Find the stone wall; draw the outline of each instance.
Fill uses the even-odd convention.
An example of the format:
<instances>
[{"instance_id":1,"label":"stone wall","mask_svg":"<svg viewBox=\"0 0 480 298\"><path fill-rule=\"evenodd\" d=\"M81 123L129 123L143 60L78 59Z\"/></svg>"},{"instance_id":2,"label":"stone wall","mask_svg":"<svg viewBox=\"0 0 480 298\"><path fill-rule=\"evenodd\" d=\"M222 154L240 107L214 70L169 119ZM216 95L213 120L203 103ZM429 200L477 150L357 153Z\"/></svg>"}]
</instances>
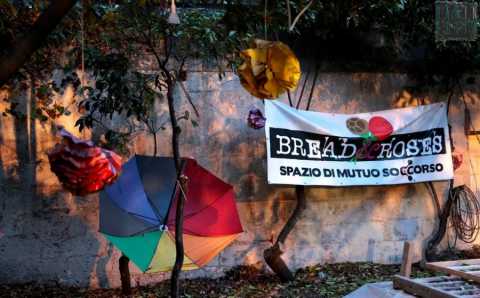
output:
<instances>
[{"instance_id":1,"label":"stone wall","mask_svg":"<svg viewBox=\"0 0 480 298\"><path fill-rule=\"evenodd\" d=\"M45 152L55 144L51 124L44 124L26 119L16 120L10 117L1 117L0 123L0 283L7 283L35 281L44 283L58 281L64 284L97 287L119 287L118 259L120 254L98 232L98 199L96 195L76 197L64 192L51 172ZM251 129L246 124L246 117L250 108L255 106L261 108L263 103L243 90L234 74L228 73L225 79L219 81L216 74L199 70L191 73L186 85L200 113L197 127L182 121L181 155L195 157L199 163L235 187L240 215L246 232L206 267L183 275L188 277L203 276L215 276L236 265L261 263L263 250L278 233L294 207L293 189L266 185L266 157L264 131ZM345 188L323 187L307 189L307 210L288 239L284 258L292 268L325 262L368 261L384 263L398 263L401 257L403 241L410 240L416 243L416 260L421 259L421 248L434 229L437 215L431 196L423 183L388 187L357 187ZM406 74L346 73L321 73L315 87L311 110L345 113L366 112L418 104L419 100L405 90L410 83ZM466 139L463 132L463 106L457 95L452 98L450 113L456 150L464 153L464 163L457 173L457 184L466 183L476 190L480 145L474 138ZM471 86L462 92L470 105L475 127L480 127L478 110L479 86ZM132 143L132 151L141 154L153 154L153 141L151 135L139 134ZM132 265L132 277L137 285L165 279L163 274L142 274ZM161 155L170 155L170 131L167 129L158 135L158 149ZM75 112L57 121L77 135L88 138L92 135L87 132L80 134L73 126L79 114ZM432 89L420 99L432 102L446 100L447 95ZM17 95L4 93L0 97L19 96L24 104L21 108L28 112L32 104L28 92ZM177 94L180 112L191 108L179 88ZM68 89L56 99L67 104L73 100L72 90ZM436 181L435 185L443 201L447 183ZM165 103L158 103L156 109L160 118L165 116Z\"/></svg>"}]
</instances>

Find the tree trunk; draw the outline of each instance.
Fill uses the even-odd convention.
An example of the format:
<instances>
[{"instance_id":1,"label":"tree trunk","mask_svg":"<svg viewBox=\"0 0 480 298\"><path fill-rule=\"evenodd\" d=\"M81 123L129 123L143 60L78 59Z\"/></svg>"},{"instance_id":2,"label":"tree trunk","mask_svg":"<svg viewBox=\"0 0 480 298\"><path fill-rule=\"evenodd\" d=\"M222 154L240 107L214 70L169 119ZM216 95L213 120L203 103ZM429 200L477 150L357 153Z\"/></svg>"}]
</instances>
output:
<instances>
[{"instance_id":1,"label":"tree trunk","mask_svg":"<svg viewBox=\"0 0 480 298\"><path fill-rule=\"evenodd\" d=\"M180 297L180 282L179 278L184 260L184 255L183 232L183 214L185 199L182 191L180 190L179 198L177 202L176 216L175 233L176 257L174 267L172 271L171 280L171 297ZM179 178L180 188L186 192L188 186L186 176L182 176Z\"/></svg>"},{"instance_id":2,"label":"tree trunk","mask_svg":"<svg viewBox=\"0 0 480 298\"><path fill-rule=\"evenodd\" d=\"M75 4L78 0L55 0L50 5L40 16L33 25L32 30L19 39L8 52L4 56L0 58L0 87L4 85L24 64L31 55L41 46L43 41L45 41L48 35L52 32L62 19Z\"/></svg>"},{"instance_id":3,"label":"tree trunk","mask_svg":"<svg viewBox=\"0 0 480 298\"><path fill-rule=\"evenodd\" d=\"M126 255L122 255L119 260L119 268L121 280L122 294L125 295L131 295L130 270L129 272L129 259Z\"/></svg>"},{"instance_id":4,"label":"tree trunk","mask_svg":"<svg viewBox=\"0 0 480 298\"><path fill-rule=\"evenodd\" d=\"M173 78L169 77L167 81L168 88L167 95L170 119L172 128L172 142L173 156L177 173L177 178L179 182L179 198L177 202L175 220L175 235L176 257L171 277L171 297L180 297L180 283L179 278L184 260L183 229L183 212L185 199L183 194L187 192L187 178L181 175L181 161L179 149L179 135L181 131L178 125L175 110L173 92L175 83Z\"/></svg>"},{"instance_id":5,"label":"tree trunk","mask_svg":"<svg viewBox=\"0 0 480 298\"><path fill-rule=\"evenodd\" d=\"M281 257L283 252L279 245L284 244L284 243L289 234L296 224L306 207L305 192L305 187L298 185L295 187L296 201L296 206L288 220L282 229L274 245L264 251L264 259L267 264L281 280L282 282L286 282L294 280L294 276ZM315 73L310 92L306 109L309 110L310 105L318 73L318 67L315 65ZM290 107L293 107L293 103L289 89L287 92ZM302 96L300 96L296 105L296 109L298 109L302 100ZM305 79L303 88L301 94L302 92L308 79Z\"/></svg>"},{"instance_id":6,"label":"tree trunk","mask_svg":"<svg viewBox=\"0 0 480 298\"><path fill-rule=\"evenodd\" d=\"M281 257L283 252L278 245L274 245L264 251L264 257L265 261L275 274L279 277L282 282L288 282L294 280L294 276L285 263Z\"/></svg>"},{"instance_id":7,"label":"tree trunk","mask_svg":"<svg viewBox=\"0 0 480 298\"><path fill-rule=\"evenodd\" d=\"M294 276L289 269L281 257L284 252L280 249L280 245L284 243L289 234L299 219L302 213L306 209L305 190L305 186L295 186L296 198L297 203L295 208L290 217L285 225L282 229L274 245L264 251L264 258L267 264L279 277L282 282L286 282L294 280Z\"/></svg>"}]
</instances>

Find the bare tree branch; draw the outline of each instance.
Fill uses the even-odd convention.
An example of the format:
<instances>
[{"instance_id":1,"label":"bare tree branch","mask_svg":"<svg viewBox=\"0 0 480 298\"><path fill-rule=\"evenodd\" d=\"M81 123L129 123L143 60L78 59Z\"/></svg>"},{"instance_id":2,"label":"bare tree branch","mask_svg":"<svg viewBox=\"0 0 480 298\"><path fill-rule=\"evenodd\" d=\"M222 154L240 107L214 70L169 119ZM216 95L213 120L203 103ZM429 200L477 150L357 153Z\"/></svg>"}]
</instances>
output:
<instances>
[{"instance_id":1,"label":"bare tree branch","mask_svg":"<svg viewBox=\"0 0 480 298\"><path fill-rule=\"evenodd\" d=\"M32 30L19 39L0 60L0 87L4 85L25 63L37 49L41 47L46 38L55 28L75 4L78 0L54 0L50 5L40 16L33 25Z\"/></svg>"}]
</instances>

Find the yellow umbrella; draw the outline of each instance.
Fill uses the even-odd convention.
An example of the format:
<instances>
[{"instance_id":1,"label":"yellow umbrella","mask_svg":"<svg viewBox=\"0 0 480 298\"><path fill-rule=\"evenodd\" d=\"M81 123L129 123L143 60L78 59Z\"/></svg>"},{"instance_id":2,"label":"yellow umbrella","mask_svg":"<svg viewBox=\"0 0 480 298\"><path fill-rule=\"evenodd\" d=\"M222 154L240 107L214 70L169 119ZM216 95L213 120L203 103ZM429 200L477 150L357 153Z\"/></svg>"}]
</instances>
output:
<instances>
[{"instance_id":1,"label":"yellow umbrella","mask_svg":"<svg viewBox=\"0 0 480 298\"><path fill-rule=\"evenodd\" d=\"M242 58L244 59L244 63L238 68L238 73L241 83L246 90L254 96L264 99L275 99L288 90L294 90L298 83L301 75L300 62L288 46L281 42L274 42L256 39L254 40L252 48L244 50L240 53Z\"/></svg>"}]
</instances>

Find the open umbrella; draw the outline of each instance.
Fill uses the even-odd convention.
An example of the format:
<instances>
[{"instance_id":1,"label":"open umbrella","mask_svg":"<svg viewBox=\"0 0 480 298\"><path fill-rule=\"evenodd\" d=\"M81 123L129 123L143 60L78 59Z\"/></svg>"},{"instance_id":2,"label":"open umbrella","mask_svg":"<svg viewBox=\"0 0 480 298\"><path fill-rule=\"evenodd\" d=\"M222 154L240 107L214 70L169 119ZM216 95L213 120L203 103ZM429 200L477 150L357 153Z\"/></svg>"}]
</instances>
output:
<instances>
[{"instance_id":1,"label":"open umbrella","mask_svg":"<svg viewBox=\"0 0 480 298\"><path fill-rule=\"evenodd\" d=\"M174 235L176 202L179 198L180 191L173 158L167 157L153 157L136 155L123 165L122 174L115 183L105 188L100 195L100 231L143 272L155 272L171 270L175 261L175 246ZM243 231L236 207L233 187L200 166L192 159L182 159L182 174L189 178L184 211L184 270L196 269L206 264L240 235Z\"/></svg>"}]
</instances>

